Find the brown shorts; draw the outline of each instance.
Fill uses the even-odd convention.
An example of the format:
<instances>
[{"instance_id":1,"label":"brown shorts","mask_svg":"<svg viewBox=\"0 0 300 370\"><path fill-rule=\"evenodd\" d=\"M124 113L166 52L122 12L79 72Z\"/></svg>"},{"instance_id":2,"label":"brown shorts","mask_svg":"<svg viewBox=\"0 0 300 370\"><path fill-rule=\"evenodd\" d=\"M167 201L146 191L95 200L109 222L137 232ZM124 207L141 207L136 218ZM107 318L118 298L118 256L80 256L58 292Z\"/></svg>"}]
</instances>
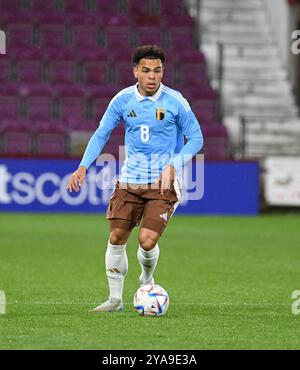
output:
<instances>
[{"instance_id":1,"label":"brown shorts","mask_svg":"<svg viewBox=\"0 0 300 370\"><path fill-rule=\"evenodd\" d=\"M106 217L110 222L110 229L120 228L131 231L136 226L140 224L141 227L149 229L162 234L170 218L174 212L179 202L179 188L176 181L169 192L161 194L159 189L152 189L151 185L125 184L117 182L114 191L111 196L107 211Z\"/></svg>"}]
</instances>

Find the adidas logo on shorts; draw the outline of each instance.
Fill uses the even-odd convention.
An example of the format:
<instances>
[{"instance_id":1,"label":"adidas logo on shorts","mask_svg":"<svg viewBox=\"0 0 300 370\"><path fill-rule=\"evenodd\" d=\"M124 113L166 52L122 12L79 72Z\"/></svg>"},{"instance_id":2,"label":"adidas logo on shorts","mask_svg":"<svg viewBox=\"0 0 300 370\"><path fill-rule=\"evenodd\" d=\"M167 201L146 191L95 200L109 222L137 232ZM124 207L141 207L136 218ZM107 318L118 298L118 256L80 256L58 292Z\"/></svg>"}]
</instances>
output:
<instances>
[{"instance_id":1,"label":"adidas logo on shorts","mask_svg":"<svg viewBox=\"0 0 300 370\"><path fill-rule=\"evenodd\" d=\"M164 213L159 216L166 221L168 221L168 216L167 212Z\"/></svg>"}]
</instances>

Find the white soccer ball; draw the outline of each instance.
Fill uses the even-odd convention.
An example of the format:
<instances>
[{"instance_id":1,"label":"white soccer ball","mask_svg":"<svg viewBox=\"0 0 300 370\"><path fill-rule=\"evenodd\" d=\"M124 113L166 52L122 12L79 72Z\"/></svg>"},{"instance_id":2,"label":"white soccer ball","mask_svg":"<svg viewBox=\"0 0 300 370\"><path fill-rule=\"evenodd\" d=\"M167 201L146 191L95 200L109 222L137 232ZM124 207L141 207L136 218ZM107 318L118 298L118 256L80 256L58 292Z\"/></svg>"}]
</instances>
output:
<instances>
[{"instance_id":1,"label":"white soccer ball","mask_svg":"<svg viewBox=\"0 0 300 370\"><path fill-rule=\"evenodd\" d=\"M136 292L134 296L134 307L138 314L142 316L163 316L167 312L169 305L169 298L168 294L165 289L160 286L156 284L145 285L140 287Z\"/></svg>"}]
</instances>

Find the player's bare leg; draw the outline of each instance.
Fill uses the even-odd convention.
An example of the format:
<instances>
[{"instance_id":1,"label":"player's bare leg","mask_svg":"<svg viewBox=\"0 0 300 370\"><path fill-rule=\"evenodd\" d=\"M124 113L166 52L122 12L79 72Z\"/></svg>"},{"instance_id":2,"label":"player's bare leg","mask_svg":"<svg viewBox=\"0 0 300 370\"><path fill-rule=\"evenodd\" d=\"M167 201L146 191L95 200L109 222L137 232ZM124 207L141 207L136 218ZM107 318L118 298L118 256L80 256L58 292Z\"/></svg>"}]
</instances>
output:
<instances>
[{"instance_id":1,"label":"player's bare leg","mask_svg":"<svg viewBox=\"0 0 300 370\"><path fill-rule=\"evenodd\" d=\"M130 231L125 230L121 229L113 229L110 234L106 253L105 257L106 273L108 281L109 287L109 298L107 301L93 309L92 312L115 312L124 310L122 299L124 282L128 269L128 261L126 251L126 244L130 234Z\"/></svg>"},{"instance_id":2,"label":"player's bare leg","mask_svg":"<svg viewBox=\"0 0 300 370\"><path fill-rule=\"evenodd\" d=\"M137 256L142 269L142 272L139 279L140 285L154 284L153 274L156 267L159 256L159 247L157 243L160 237L160 234L152 230L144 228L141 228L138 235L139 245Z\"/></svg>"}]
</instances>

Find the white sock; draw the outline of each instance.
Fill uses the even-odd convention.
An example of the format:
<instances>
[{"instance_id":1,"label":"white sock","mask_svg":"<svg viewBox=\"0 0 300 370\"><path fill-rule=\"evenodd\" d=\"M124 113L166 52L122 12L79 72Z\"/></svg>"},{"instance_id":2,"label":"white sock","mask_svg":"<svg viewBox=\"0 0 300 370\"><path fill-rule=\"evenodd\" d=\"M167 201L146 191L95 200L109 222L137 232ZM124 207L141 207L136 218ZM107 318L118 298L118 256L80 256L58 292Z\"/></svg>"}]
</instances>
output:
<instances>
[{"instance_id":1,"label":"white sock","mask_svg":"<svg viewBox=\"0 0 300 370\"><path fill-rule=\"evenodd\" d=\"M142 273L141 278L142 281L147 283L151 281L153 274L154 271L156 267L160 252L158 244L156 244L156 245L152 250L148 251L146 251L139 245L137 256L142 269Z\"/></svg>"},{"instance_id":2,"label":"white sock","mask_svg":"<svg viewBox=\"0 0 300 370\"><path fill-rule=\"evenodd\" d=\"M110 298L122 299L123 291L124 280L126 275L128 271L128 260L126 252L126 244L122 245L113 245L108 242L107 249L105 256L106 273L108 280L110 294Z\"/></svg>"}]
</instances>

